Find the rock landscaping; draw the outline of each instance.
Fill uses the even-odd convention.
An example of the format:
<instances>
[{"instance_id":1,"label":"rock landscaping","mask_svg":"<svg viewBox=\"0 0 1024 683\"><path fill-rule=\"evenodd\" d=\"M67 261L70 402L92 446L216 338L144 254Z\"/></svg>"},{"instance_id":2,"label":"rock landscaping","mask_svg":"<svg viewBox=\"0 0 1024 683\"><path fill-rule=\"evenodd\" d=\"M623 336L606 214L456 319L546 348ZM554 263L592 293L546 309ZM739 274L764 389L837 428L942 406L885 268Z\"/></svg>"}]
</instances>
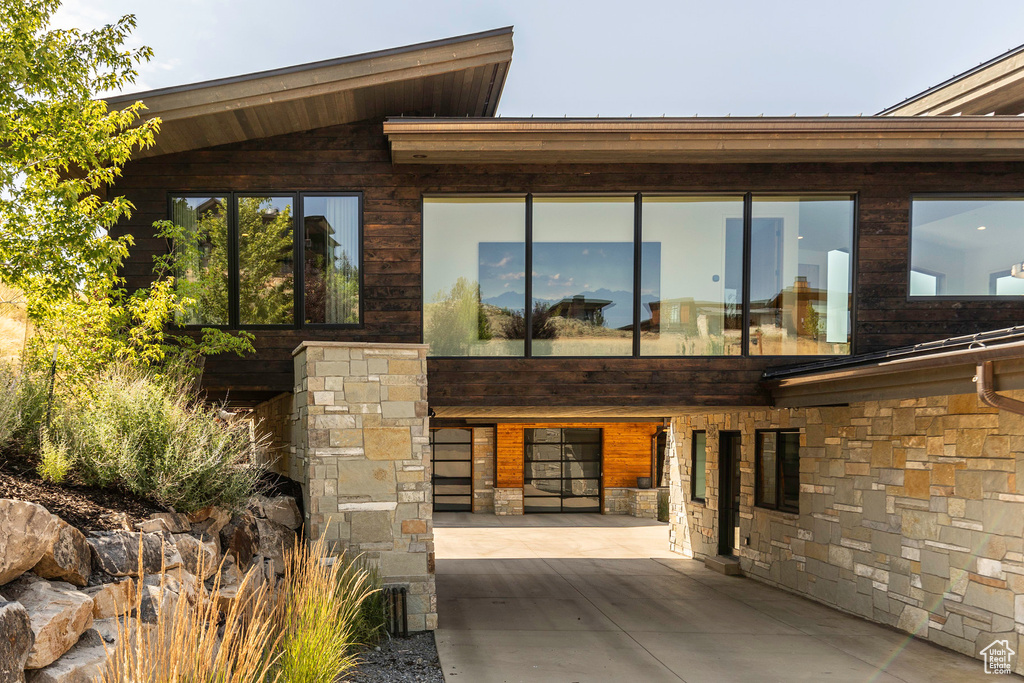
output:
<instances>
[{"instance_id":1,"label":"rock landscaping","mask_svg":"<svg viewBox=\"0 0 1024 683\"><path fill-rule=\"evenodd\" d=\"M193 598L202 582L221 582L220 600L229 606L246 574L254 570L263 582L284 573L283 553L295 545L302 518L295 500L289 496L256 497L245 510L236 514L215 507L189 514L157 512L134 522L134 529L82 531L35 502L0 498L0 680L4 683L79 683L100 675L120 629L131 634L137 628L152 628L162 610L173 610L180 597Z\"/></svg>"}]
</instances>

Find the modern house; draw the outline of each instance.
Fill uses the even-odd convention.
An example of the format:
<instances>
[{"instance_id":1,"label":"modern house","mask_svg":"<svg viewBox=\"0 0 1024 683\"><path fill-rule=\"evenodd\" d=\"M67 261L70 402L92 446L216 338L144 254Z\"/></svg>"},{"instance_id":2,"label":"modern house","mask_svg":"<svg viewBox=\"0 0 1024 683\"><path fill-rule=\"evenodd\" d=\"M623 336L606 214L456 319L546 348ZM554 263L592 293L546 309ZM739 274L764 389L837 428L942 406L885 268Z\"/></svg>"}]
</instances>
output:
<instances>
[{"instance_id":1,"label":"modern house","mask_svg":"<svg viewBox=\"0 0 1024 683\"><path fill-rule=\"evenodd\" d=\"M502 119L495 115L512 55L511 28L448 40L114 98L113 107L140 99L164 122L155 146L138 154L114 189L137 208L119 229L136 237L125 275L133 288L150 282L153 257L172 247L154 236L152 223L169 218L194 233L195 256L182 282L198 302L187 323L248 330L255 335L256 356L209 358L202 381L209 395L252 406L281 444L277 468L306 484L310 528L336 524L334 539L389 558L387 577L415 584L414 626L433 627L430 520L433 509L498 514L649 509L637 478L650 477L671 489L671 546L688 557L733 557L743 573L975 656L998 636L1015 644L1024 630L1024 416L1003 391L1024 389L1024 207L1024 48L1010 52L872 117Z\"/></svg>"}]
</instances>

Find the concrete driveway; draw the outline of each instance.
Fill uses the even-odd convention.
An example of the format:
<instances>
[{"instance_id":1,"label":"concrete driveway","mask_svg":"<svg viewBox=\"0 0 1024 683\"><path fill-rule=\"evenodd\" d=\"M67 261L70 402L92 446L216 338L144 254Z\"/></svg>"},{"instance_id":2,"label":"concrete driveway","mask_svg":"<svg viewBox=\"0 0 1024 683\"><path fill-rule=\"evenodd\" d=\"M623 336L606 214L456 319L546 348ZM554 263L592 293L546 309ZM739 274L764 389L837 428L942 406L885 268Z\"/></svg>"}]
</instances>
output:
<instances>
[{"instance_id":1,"label":"concrete driveway","mask_svg":"<svg viewBox=\"0 0 1024 683\"><path fill-rule=\"evenodd\" d=\"M579 514L502 517L440 512L434 516L439 625L435 638L447 683L595 683L599 682L850 681L865 682L990 681L981 663L749 579L723 576L667 551L667 525L628 517Z\"/></svg>"}]
</instances>

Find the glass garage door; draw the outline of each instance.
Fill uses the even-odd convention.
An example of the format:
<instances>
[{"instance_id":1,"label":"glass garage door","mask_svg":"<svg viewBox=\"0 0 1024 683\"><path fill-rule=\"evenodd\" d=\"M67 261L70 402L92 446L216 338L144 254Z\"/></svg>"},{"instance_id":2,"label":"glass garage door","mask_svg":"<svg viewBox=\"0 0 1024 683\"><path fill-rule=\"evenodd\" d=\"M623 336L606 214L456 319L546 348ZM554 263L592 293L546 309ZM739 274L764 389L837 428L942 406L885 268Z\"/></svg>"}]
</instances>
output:
<instances>
[{"instance_id":1,"label":"glass garage door","mask_svg":"<svg viewBox=\"0 0 1024 683\"><path fill-rule=\"evenodd\" d=\"M472 511L472 429L445 428L430 430L430 439L433 468L433 511Z\"/></svg>"},{"instance_id":2,"label":"glass garage door","mask_svg":"<svg viewBox=\"0 0 1024 683\"><path fill-rule=\"evenodd\" d=\"M524 488L524 512L600 512L601 440L601 429L569 428L525 429Z\"/></svg>"}]
</instances>

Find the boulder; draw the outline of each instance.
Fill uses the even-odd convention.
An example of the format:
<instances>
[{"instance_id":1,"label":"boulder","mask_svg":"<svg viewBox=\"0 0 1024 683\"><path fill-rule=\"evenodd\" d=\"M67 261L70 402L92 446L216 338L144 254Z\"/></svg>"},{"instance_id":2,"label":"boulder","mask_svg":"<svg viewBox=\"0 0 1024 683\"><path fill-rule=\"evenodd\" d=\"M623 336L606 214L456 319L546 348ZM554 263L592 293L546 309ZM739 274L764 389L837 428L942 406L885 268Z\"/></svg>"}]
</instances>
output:
<instances>
[{"instance_id":1,"label":"boulder","mask_svg":"<svg viewBox=\"0 0 1024 683\"><path fill-rule=\"evenodd\" d=\"M37 564L54 542L57 531L57 519L40 505L23 501L7 499L0 499L0 586L17 578Z\"/></svg>"},{"instance_id":2,"label":"boulder","mask_svg":"<svg viewBox=\"0 0 1024 683\"><path fill-rule=\"evenodd\" d=\"M33 568L34 573L44 578L66 581L80 587L86 586L92 570L92 555L90 547L84 534L58 517L53 516L57 527L52 543L48 546L43 556Z\"/></svg>"},{"instance_id":3,"label":"boulder","mask_svg":"<svg viewBox=\"0 0 1024 683\"><path fill-rule=\"evenodd\" d=\"M27 610L35 640L25 665L25 669L38 669L48 666L72 648L84 632L93 625L92 599L67 582L50 582L31 575L27 575L5 588L5 594L21 603Z\"/></svg>"},{"instance_id":4,"label":"boulder","mask_svg":"<svg viewBox=\"0 0 1024 683\"><path fill-rule=\"evenodd\" d=\"M189 534L175 534L174 538L176 547L182 559L183 567L190 573L204 581L217 573L220 559L218 544L214 538L205 534L199 538Z\"/></svg>"},{"instance_id":5,"label":"boulder","mask_svg":"<svg viewBox=\"0 0 1024 683\"><path fill-rule=\"evenodd\" d=\"M23 671L34 643L34 637L28 612L22 604L0 600L0 681L15 683L22 683L24 679Z\"/></svg>"},{"instance_id":6,"label":"boulder","mask_svg":"<svg viewBox=\"0 0 1024 683\"><path fill-rule=\"evenodd\" d=\"M220 540L223 553L233 555L240 566L248 566L259 547L259 534L255 518L250 512L244 512L232 517L228 524L220 532Z\"/></svg>"},{"instance_id":7,"label":"boulder","mask_svg":"<svg viewBox=\"0 0 1024 683\"><path fill-rule=\"evenodd\" d=\"M81 636L76 644L67 653L51 664L41 669L27 672L26 683L94 683L102 673L107 659L107 647L101 634L93 629L89 629Z\"/></svg>"},{"instance_id":8,"label":"boulder","mask_svg":"<svg viewBox=\"0 0 1024 683\"><path fill-rule=\"evenodd\" d=\"M134 598L135 586L135 580L131 577L85 589L82 592L89 596L93 601L93 616L97 621L121 616L130 610Z\"/></svg>"},{"instance_id":9,"label":"boulder","mask_svg":"<svg viewBox=\"0 0 1024 683\"><path fill-rule=\"evenodd\" d=\"M219 536L220 532L230 521L232 516L229 511L213 506L209 506L200 510L190 514L188 518L192 526L192 532L207 533L215 536Z\"/></svg>"},{"instance_id":10,"label":"boulder","mask_svg":"<svg viewBox=\"0 0 1024 683\"><path fill-rule=\"evenodd\" d=\"M153 625L159 623L159 615L165 612L164 625L170 627L174 611L177 607L179 599L184 599L194 602L198 596L197 578L179 568L175 572L162 575L146 576L140 589L140 604L138 612L138 618L142 623Z\"/></svg>"},{"instance_id":11,"label":"boulder","mask_svg":"<svg viewBox=\"0 0 1024 683\"><path fill-rule=\"evenodd\" d=\"M97 570L116 577L131 576L138 576L140 569L145 574L161 572L161 568L170 569L181 566L181 557L173 543L168 542L162 535L120 531L95 532L87 540L92 550L94 565Z\"/></svg>"},{"instance_id":12,"label":"boulder","mask_svg":"<svg viewBox=\"0 0 1024 683\"><path fill-rule=\"evenodd\" d=\"M285 559L294 547L296 540L296 533L289 528L266 519L258 519L257 524L259 535L259 552L267 559L273 563L275 573L284 575L285 569Z\"/></svg>"},{"instance_id":13,"label":"boulder","mask_svg":"<svg viewBox=\"0 0 1024 683\"><path fill-rule=\"evenodd\" d=\"M157 533L166 532L174 534L187 532L191 530L191 523L186 515L178 513L155 513L150 515L149 519L140 522L135 525L138 530L147 533Z\"/></svg>"},{"instance_id":14,"label":"boulder","mask_svg":"<svg viewBox=\"0 0 1024 683\"><path fill-rule=\"evenodd\" d=\"M271 521L293 530L298 529L302 523L302 519L296 500L290 496L279 496L271 498L255 496L260 501L263 514L262 516Z\"/></svg>"}]
</instances>

